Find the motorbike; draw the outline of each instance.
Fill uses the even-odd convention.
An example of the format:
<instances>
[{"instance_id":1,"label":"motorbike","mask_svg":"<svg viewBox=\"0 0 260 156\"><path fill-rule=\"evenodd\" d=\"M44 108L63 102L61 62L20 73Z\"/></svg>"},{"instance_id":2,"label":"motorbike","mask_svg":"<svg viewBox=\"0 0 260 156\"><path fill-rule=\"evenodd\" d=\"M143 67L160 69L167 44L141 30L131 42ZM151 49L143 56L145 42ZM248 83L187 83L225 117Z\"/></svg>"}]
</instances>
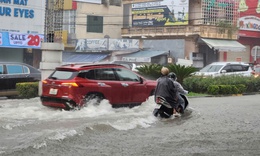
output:
<instances>
[{"instance_id":1,"label":"motorbike","mask_svg":"<svg viewBox=\"0 0 260 156\"><path fill-rule=\"evenodd\" d=\"M159 108L155 108L153 112L153 115L157 117L160 116L162 118L170 118L173 114L173 109L171 105L162 97L161 96L157 96L155 100L156 104L160 105L160 107ZM185 104L183 109L181 106L177 106L179 107L176 109L180 108L180 111L177 113L184 114L185 109L186 109L189 104L188 98L183 94L180 94L180 95L184 100Z\"/></svg>"}]
</instances>

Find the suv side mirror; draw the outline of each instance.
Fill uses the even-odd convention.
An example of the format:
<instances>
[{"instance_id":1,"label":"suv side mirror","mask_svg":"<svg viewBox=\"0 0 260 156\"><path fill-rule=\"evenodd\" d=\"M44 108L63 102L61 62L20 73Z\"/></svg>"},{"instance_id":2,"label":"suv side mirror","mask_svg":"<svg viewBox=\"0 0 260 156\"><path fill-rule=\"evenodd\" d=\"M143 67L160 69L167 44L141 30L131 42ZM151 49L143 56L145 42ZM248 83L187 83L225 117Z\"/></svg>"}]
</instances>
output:
<instances>
[{"instance_id":1,"label":"suv side mirror","mask_svg":"<svg viewBox=\"0 0 260 156\"><path fill-rule=\"evenodd\" d=\"M140 77L139 76L140 84L143 84L143 79L144 78Z\"/></svg>"},{"instance_id":2,"label":"suv side mirror","mask_svg":"<svg viewBox=\"0 0 260 156\"><path fill-rule=\"evenodd\" d=\"M221 73L227 73L227 71L226 70L222 70Z\"/></svg>"}]
</instances>

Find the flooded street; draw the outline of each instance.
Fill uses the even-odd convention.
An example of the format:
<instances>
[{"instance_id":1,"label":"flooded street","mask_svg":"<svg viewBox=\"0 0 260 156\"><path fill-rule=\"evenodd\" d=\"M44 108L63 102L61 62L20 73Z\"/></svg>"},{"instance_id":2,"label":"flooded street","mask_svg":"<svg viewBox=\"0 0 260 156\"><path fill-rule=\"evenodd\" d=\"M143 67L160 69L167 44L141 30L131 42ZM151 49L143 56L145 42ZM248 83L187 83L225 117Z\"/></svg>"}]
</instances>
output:
<instances>
[{"instance_id":1,"label":"flooded street","mask_svg":"<svg viewBox=\"0 0 260 156\"><path fill-rule=\"evenodd\" d=\"M184 115L178 118L164 119L159 119L153 116L152 112L156 105L153 101L153 96L140 106L132 108L122 108L116 109L112 108L107 101L103 100L99 106L90 105L78 111L64 111L48 108L41 105L39 98L24 100L17 99L13 100L0 99L0 156L37 156L41 155L56 156L134 156L142 155L163 156L171 155L184 156L198 156L223 155L227 156L232 155L236 156L245 155L255 156L260 155L260 101L259 103L260 95L217 97L189 98L190 104Z\"/></svg>"}]
</instances>

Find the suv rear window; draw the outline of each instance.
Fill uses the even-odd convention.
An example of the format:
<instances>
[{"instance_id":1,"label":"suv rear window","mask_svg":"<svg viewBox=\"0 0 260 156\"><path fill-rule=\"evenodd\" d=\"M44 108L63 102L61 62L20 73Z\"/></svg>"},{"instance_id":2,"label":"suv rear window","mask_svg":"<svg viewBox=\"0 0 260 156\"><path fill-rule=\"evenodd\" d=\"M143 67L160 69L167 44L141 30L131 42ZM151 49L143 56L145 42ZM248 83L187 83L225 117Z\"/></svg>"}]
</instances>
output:
<instances>
[{"instance_id":1,"label":"suv rear window","mask_svg":"<svg viewBox=\"0 0 260 156\"><path fill-rule=\"evenodd\" d=\"M49 78L56 79L64 80L69 79L70 79L74 78L77 74L79 72L69 71L63 71L57 70L52 74L51 74Z\"/></svg>"}]
</instances>

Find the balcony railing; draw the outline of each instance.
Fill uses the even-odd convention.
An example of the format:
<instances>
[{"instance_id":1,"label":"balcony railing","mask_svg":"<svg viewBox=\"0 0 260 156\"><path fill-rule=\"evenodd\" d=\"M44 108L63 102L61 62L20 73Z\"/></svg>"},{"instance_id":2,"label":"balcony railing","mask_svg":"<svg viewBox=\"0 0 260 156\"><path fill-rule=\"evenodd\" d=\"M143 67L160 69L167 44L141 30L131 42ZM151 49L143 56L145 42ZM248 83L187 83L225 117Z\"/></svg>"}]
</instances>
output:
<instances>
[{"instance_id":1,"label":"balcony railing","mask_svg":"<svg viewBox=\"0 0 260 156\"><path fill-rule=\"evenodd\" d=\"M170 38L185 38L185 37L198 35L201 37L207 38L226 39L231 39L236 40L238 31L236 29L232 28L220 27L208 25L197 25L193 26L181 26L161 27L138 27L122 28L121 31L121 36L124 38L144 38L142 37L148 38L152 38L150 37L157 38L161 38L165 37Z\"/></svg>"}]
</instances>

